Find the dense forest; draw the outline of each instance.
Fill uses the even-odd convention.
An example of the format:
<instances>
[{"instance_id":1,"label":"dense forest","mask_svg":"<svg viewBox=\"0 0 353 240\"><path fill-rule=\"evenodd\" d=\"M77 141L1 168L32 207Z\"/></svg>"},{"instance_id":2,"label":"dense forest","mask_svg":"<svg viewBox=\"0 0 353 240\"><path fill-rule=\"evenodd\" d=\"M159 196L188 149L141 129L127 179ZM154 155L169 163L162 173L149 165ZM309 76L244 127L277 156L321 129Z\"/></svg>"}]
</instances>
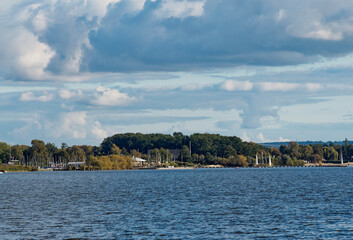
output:
<instances>
[{"instance_id":1,"label":"dense forest","mask_svg":"<svg viewBox=\"0 0 353 240\"><path fill-rule=\"evenodd\" d=\"M268 148L259 144L243 141L239 138L234 136L222 136L218 134L203 134L197 133L190 136L177 132L172 135L164 134L149 134L133 133L117 134L107 138L98 146L79 145L69 146L64 143L59 147L52 143L46 143L40 140L32 140L31 145L10 145L4 142L0 142L0 159L2 163L28 166L34 168L43 167L62 166L69 163L84 162L84 169L95 170L122 169L131 169L134 164L133 157L145 159L147 165L169 166L220 165L231 167L254 166L257 156L259 165L268 165L270 157L273 166L300 166L307 162L313 163L330 162L338 162L341 154L346 161L351 159L353 155L353 145L346 140L344 145L326 144L316 144L300 145L294 141L276 148L272 147Z\"/></svg>"}]
</instances>

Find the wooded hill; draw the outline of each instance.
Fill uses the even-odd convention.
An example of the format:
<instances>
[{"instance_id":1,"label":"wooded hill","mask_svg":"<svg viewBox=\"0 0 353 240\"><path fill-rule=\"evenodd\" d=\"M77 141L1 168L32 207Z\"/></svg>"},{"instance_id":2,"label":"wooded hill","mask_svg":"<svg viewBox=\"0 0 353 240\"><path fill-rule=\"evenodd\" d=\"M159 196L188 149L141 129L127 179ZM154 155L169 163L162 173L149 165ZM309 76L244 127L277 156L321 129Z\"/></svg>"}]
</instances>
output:
<instances>
[{"instance_id":1,"label":"wooded hill","mask_svg":"<svg viewBox=\"0 0 353 240\"><path fill-rule=\"evenodd\" d=\"M189 149L191 144L191 154L205 155L209 154L213 156L224 157L228 157L235 155L255 156L256 153L262 150L266 152L267 148L258 144L250 142L244 142L239 138L235 136L222 136L218 134L210 134L206 133L204 134L196 133L189 136L176 131L173 135L163 134L149 134L133 133L117 134L107 138L101 144L102 153L107 155L114 144L121 149L126 149L128 153L132 150L136 150L147 155L147 151L155 148L160 149L160 148L167 149L182 149L183 147Z\"/></svg>"}]
</instances>

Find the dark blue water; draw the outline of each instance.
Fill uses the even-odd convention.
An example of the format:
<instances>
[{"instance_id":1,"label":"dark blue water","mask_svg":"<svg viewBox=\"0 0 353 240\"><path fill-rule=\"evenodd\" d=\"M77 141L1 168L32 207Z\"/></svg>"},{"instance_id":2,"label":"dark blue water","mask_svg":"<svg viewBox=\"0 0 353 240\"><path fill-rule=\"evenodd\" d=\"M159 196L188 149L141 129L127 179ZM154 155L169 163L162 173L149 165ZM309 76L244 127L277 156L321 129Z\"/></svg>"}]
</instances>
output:
<instances>
[{"instance_id":1,"label":"dark blue water","mask_svg":"<svg viewBox=\"0 0 353 240\"><path fill-rule=\"evenodd\" d=\"M353 168L275 168L273 169L230 169L147 171L76 172L7 173L0 175L0 227L1 239L66 239L70 238L87 239L224 239L255 238L338 239L353 238L353 190L352 186Z\"/></svg>"}]
</instances>

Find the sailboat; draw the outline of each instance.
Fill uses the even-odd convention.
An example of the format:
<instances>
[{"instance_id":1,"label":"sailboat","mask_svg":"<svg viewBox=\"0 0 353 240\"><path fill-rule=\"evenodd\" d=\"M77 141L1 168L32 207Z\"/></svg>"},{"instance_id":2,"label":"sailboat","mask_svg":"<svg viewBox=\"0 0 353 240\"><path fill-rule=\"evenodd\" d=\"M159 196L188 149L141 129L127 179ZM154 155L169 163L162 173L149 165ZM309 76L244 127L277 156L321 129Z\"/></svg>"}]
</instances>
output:
<instances>
[{"instance_id":1,"label":"sailboat","mask_svg":"<svg viewBox=\"0 0 353 240\"><path fill-rule=\"evenodd\" d=\"M258 155L256 153L256 160L255 164L257 167L258 163Z\"/></svg>"},{"instance_id":2,"label":"sailboat","mask_svg":"<svg viewBox=\"0 0 353 240\"><path fill-rule=\"evenodd\" d=\"M272 166L271 155L269 155L269 167L271 167Z\"/></svg>"}]
</instances>

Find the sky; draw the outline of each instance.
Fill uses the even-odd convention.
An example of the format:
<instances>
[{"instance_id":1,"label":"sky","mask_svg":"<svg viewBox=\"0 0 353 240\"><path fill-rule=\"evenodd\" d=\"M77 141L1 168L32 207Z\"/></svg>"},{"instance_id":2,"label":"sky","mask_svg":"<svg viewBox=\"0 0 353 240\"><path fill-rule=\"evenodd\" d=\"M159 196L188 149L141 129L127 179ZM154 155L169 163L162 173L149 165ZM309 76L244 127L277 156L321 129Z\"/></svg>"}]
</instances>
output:
<instances>
[{"instance_id":1,"label":"sky","mask_svg":"<svg viewBox=\"0 0 353 240\"><path fill-rule=\"evenodd\" d=\"M269 0L265 1L253 0L1 0L0 8L0 140L12 144L30 144L32 139L39 139L59 145L63 143L99 145L103 139L117 133L134 132L171 134L178 131L187 134L207 132L240 137L245 141L259 142L317 140L330 141L352 139L353 125L353 2L348 0Z\"/></svg>"}]
</instances>

